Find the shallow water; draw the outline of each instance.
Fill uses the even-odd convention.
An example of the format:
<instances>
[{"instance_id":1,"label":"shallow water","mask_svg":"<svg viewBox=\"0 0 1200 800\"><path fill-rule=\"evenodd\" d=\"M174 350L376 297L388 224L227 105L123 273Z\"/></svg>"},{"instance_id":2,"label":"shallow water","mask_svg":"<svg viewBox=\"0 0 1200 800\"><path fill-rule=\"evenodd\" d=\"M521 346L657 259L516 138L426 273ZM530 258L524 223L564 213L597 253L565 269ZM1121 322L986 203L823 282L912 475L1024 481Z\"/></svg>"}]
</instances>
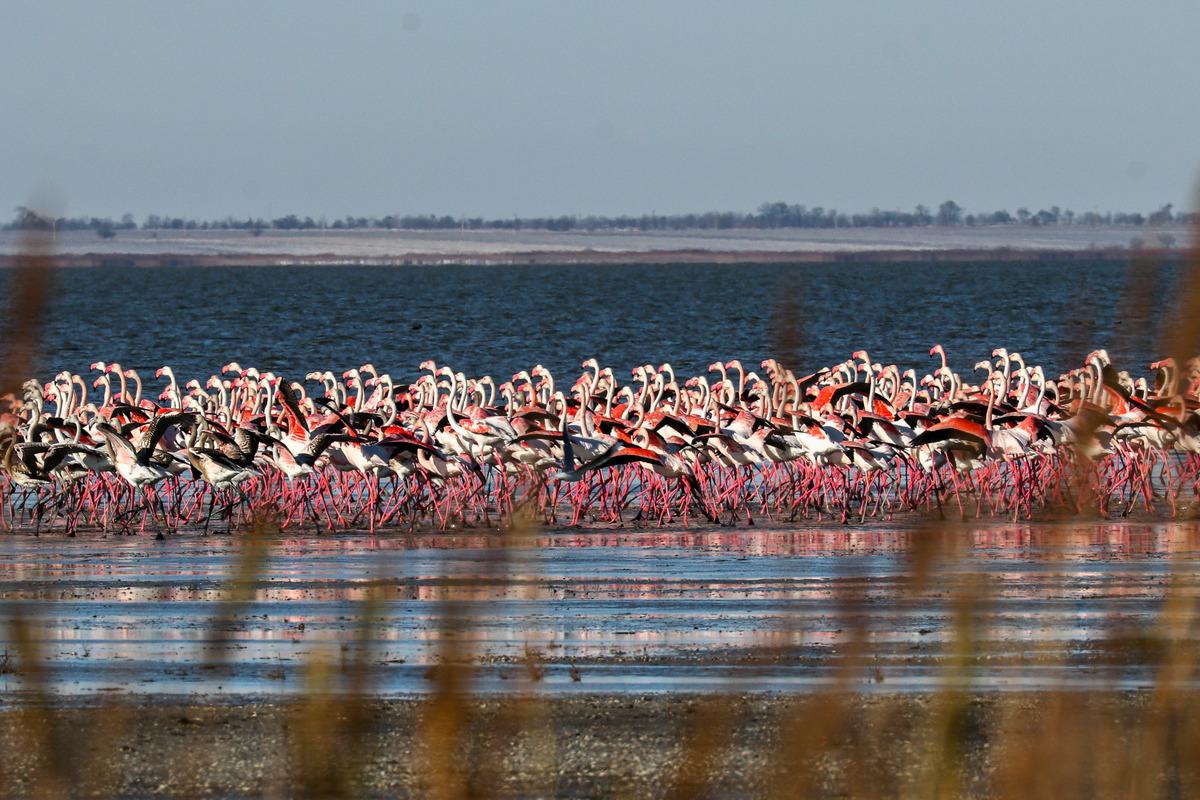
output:
<instances>
[{"instance_id":1,"label":"shallow water","mask_svg":"<svg viewBox=\"0 0 1200 800\"><path fill-rule=\"evenodd\" d=\"M1143 651L1117 648L1113 642L1148 632L1160 617L1163 595L1174 565L1184 566L1174 578L1190 598L1200 595L1200 575L1191 568L1200 540L1195 524L1106 524L996 527L961 532L961 544L941 562L932 583L918 594L909 593L911 532L890 527L725 531L569 531L543 534L521 546L507 535L478 533L395 536L290 536L271 541L267 561L245 605L233 605L230 578L246 540L235 537L73 539L9 536L0 541L0 599L5 617L29 621L55 691L72 694L110 691L247 695L305 690L305 665L319 658L342 664L366 654L368 688L382 695L430 690L429 668L450 651L477 664L472 686L488 692L526 685L530 662L545 672L540 686L552 691L797 690L829 685L856 631L865 636L864 662L848 674L854 688L869 691L927 691L944 683L956 601L967 584L978 586L977 657L969 676L977 689L1133 687L1151 683L1154 672ZM373 597L365 651L356 642L367 597ZM0 677L6 691L31 688L19 674ZM17 651L8 625L0 649Z\"/></svg>"}]
</instances>

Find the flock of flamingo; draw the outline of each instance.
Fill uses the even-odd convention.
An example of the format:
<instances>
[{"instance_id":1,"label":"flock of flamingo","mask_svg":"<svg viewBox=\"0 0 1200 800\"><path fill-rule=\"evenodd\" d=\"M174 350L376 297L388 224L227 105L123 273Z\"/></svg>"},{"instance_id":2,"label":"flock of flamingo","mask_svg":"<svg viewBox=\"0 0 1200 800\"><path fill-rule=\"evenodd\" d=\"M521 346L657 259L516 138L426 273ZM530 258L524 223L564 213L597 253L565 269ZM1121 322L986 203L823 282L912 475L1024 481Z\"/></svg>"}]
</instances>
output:
<instances>
[{"instance_id":1,"label":"flock of flamingo","mask_svg":"<svg viewBox=\"0 0 1200 800\"><path fill-rule=\"evenodd\" d=\"M627 384L591 358L565 392L541 364L499 384L426 361L416 382L401 384L369 363L342 373L312 372L303 383L231 362L217 375L180 385L169 366L154 373L166 385L152 401L138 372L115 363L92 363L93 379L63 371L47 384L29 379L20 395L0 396L0 527L136 532L236 526L267 515L281 526L311 525L329 529L510 524L521 515L555 524L704 521L715 525L832 517L844 522L913 511L1028 517L1051 508L1128 513L1137 506L1176 513L1181 502L1194 500L1200 484L1200 359L1155 361L1147 378L1116 370L1103 349L1090 353L1082 366L1053 378L1015 352L997 349L968 376L952 371L940 344L929 351L938 363L923 378L859 351L843 362L800 377L772 359L750 372L738 361L714 362L705 374L681 379L669 363L635 367Z\"/></svg>"}]
</instances>

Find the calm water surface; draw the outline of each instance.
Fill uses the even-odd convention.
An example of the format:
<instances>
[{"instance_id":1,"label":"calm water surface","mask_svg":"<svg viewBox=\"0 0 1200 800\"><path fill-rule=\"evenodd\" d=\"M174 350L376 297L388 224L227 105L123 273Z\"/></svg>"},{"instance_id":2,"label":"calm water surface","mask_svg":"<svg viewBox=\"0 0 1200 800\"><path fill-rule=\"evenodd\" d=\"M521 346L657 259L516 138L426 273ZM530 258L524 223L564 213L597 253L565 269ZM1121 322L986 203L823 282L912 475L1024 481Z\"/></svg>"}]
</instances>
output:
<instances>
[{"instance_id":1,"label":"calm water surface","mask_svg":"<svg viewBox=\"0 0 1200 800\"><path fill-rule=\"evenodd\" d=\"M47 375L62 369L82 371L94 360L114 361L146 371L170 363L181 376L207 376L232 359L299 379L311 369L348 369L369 361L399 377L415 377L418 363L432 357L470 373L505 377L541 362L561 376L578 374L579 362L591 355L623 372L638 364L668 360L687 374L700 373L715 359L739 358L752 365L774 355L806 371L840 360L865 347L875 359L926 370L930 345L943 342L955 367L966 372L995 347L1006 346L1054 369L1076 366L1088 350L1105 345L1118 363L1139 368L1159 356L1160 321L1178 291L1181 267L1102 262L1066 265L1049 261L1014 264L693 265L169 268L66 269L55 276L55 300L46 329L42 364ZM9 275L0 272L0 292L7 294Z\"/></svg>"},{"instance_id":2,"label":"calm water surface","mask_svg":"<svg viewBox=\"0 0 1200 800\"><path fill-rule=\"evenodd\" d=\"M866 638L865 662L854 683L868 691L921 691L939 686L951 642L956 599L969 583L981 599L975 613L978 661L970 675L982 689L1147 686L1155 674L1142 651L1114 651L1108 642L1144 634L1161 619L1164 592L1174 569L1180 592L1200 598L1200 575L1191 568L1200 540L1196 524L1105 524L1041 527L1002 525L966 531L922 592L908 591L910 532L894 528L760 530L551 532L520 547L504 535L477 533L400 536L291 536L277 540L247 602L234 604L229 582L245 539L225 537L78 539L9 536L0 540L0 614L29 622L56 689L69 694L103 691L240 694L304 691L304 666L315 658L352 659L367 597L375 593L367 636L372 689L383 694L422 692L432 687L427 674L449 643L478 666L473 685L487 691L519 686L529 654L545 667L544 688L556 691L609 691L812 688L832 681L834 664L857 630ZM20 675L0 675L0 689L26 689ZM6 627L0 650L17 647Z\"/></svg>"}]
</instances>

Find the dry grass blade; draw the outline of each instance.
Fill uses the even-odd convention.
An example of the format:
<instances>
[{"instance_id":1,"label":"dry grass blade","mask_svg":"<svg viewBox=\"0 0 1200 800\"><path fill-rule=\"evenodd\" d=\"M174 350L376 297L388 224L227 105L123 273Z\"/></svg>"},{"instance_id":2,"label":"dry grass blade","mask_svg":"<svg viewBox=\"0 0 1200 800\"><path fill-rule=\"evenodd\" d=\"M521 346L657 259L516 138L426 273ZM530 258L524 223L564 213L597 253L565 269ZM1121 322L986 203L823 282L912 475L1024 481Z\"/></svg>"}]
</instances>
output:
<instances>
[{"instance_id":1,"label":"dry grass blade","mask_svg":"<svg viewBox=\"0 0 1200 800\"><path fill-rule=\"evenodd\" d=\"M798 278L793 275L784 281L777 291L777 295L771 314L772 351L785 369L800 370L805 340L804 297L803 290Z\"/></svg>"},{"instance_id":2,"label":"dry grass blade","mask_svg":"<svg viewBox=\"0 0 1200 800\"><path fill-rule=\"evenodd\" d=\"M1175 312L1169 319L1170 325L1166 331L1165 352L1173 356L1181 368L1190 357L1200 352L1200 215L1193 228L1191 249L1181 274L1179 287L1176 293L1177 305Z\"/></svg>"},{"instance_id":3,"label":"dry grass blade","mask_svg":"<svg viewBox=\"0 0 1200 800\"><path fill-rule=\"evenodd\" d=\"M0 396L7 394L18 394L22 382L32 374L43 322L48 305L54 267L52 240L49 235L39 232L26 232L21 240L20 249L10 276L10 294L6 319L0 344Z\"/></svg>"},{"instance_id":4,"label":"dry grass blade","mask_svg":"<svg viewBox=\"0 0 1200 800\"><path fill-rule=\"evenodd\" d=\"M1156 257L1146 254L1136 254L1130 261L1126 269L1125 283L1117 303L1118 325L1112 344L1114 350L1119 353L1152 352L1152 339L1160 312L1159 297L1166 266Z\"/></svg>"},{"instance_id":5,"label":"dry grass blade","mask_svg":"<svg viewBox=\"0 0 1200 800\"><path fill-rule=\"evenodd\" d=\"M975 723L970 712L970 687L973 661L978 656L979 646L976 630L980 607L986 597L986 585L979 574L966 575L956 594L953 605L953 647L942 673L943 685L934 697L928 747L922 781L932 797L958 797L962 792L966 751L970 738L977 735Z\"/></svg>"},{"instance_id":6,"label":"dry grass blade","mask_svg":"<svg viewBox=\"0 0 1200 800\"><path fill-rule=\"evenodd\" d=\"M858 684L866 670L869 640L869 614L865 585L852 579L840 585L835 594L838 625L843 634L834 663L833 682L809 699L795 705L791 718L785 721L767 792L771 799L812 795L826 777L822 772L823 762L843 738L853 723L853 704Z\"/></svg>"},{"instance_id":7,"label":"dry grass blade","mask_svg":"<svg viewBox=\"0 0 1200 800\"><path fill-rule=\"evenodd\" d=\"M235 568L223 591L224 599L220 606L220 611L210 622L206 647L209 667L219 665L226 658L228 641L226 634L255 598L260 579L267 565L272 541L279 531L277 523L269 517L259 516L251 521L245 531L240 534L239 553Z\"/></svg>"},{"instance_id":8,"label":"dry grass blade","mask_svg":"<svg viewBox=\"0 0 1200 800\"><path fill-rule=\"evenodd\" d=\"M46 668L46 659L38 642L42 634L38 618L28 615L14 605L4 609L10 639L15 647L6 668L21 681L21 694L5 723L15 734L11 749L0 753L0 794L52 798L76 796L78 787L87 786L97 793L115 793L121 781L117 769L118 750L131 722L131 708L122 698L114 697L103 702L93 724L82 730L70 724L57 709L62 700L56 696L53 679ZM25 770L11 769L19 758L25 762Z\"/></svg>"},{"instance_id":9,"label":"dry grass blade","mask_svg":"<svg viewBox=\"0 0 1200 800\"><path fill-rule=\"evenodd\" d=\"M955 526L943 520L931 516L923 519L910 535L906 551L907 583L905 590L910 597L918 595L926 590L938 568L948 556L961 549L964 538L968 535L969 529L962 526Z\"/></svg>"},{"instance_id":10,"label":"dry grass blade","mask_svg":"<svg viewBox=\"0 0 1200 800\"><path fill-rule=\"evenodd\" d=\"M468 793L473 796L497 796L507 793L500 787L511 786L510 795L519 797L552 795L556 789L558 751L551 714L541 689L546 674L540 653L526 640L525 646L524 669L519 670L513 697L504 697L489 726L493 732L492 741L509 742L509 747L489 748L477 754ZM537 559L541 529L536 517L529 513L516 516L492 569L499 571L508 592L516 590L523 600L536 600ZM526 763L525 773L516 782L508 774L510 752Z\"/></svg>"},{"instance_id":11,"label":"dry grass blade","mask_svg":"<svg viewBox=\"0 0 1200 800\"><path fill-rule=\"evenodd\" d=\"M466 654L454 632L466 629L467 612L459 602L444 600L440 612L439 661L431 671L434 690L424 709L420 739L421 747L420 760L427 776L426 785L427 796L436 800L450 800L468 796L468 776L461 759L469 718L469 706L465 698L469 688L470 668L466 661Z\"/></svg>"},{"instance_id":12,"label":"dry grass blade","mask_svg":"<svg viewBox=\"0 0 1200 800\"><path fill-rule=\"evenodd\" d=\"M294 779L304 797L347 797L357 795L360 775L368 757L366 741L372 729L368 705L372 692L374 642L383 599L380 589L373 587L359 608L354 642L342 650L349 655L341 664L340 675L328 654L317 652L306 662L304 701L295 709L293 734L290 740L293 751Z\"/></svg>"},{"instance_id":13,"label":"dry grass blade","mask_svg":"<svg viewBox=\"0 0 1200 800\"><path fill-rule=\"evenodd\" d=\"M28 616L18 604L12 604L5 609L9 637L15 646L15 669L20 676L27 700L21 707L16 726L24 749L36 758L35 786L31 787L33 795L45 797L65 796L69 790L68 776L73 773L70 740L61 729L51 709L49 676L38 643L36 619ZM54 265L51 236L40 231L23 234L10 278L10 294L0 347L0 396L19 396L21 384L32 372L49 297ZM5 778L4 761L0 758L0 779Z\"/></svg>"},{"instance_id":14,"label":"dry grass blade","mask_svg":"<svg viewBox=\"0 0 1200 800\"><path fill-rule=\"evenodd\" d=\"M481 790L487 795L500 793L499 786L476 787L472 777L494 773L495 768L489 764L465 763L470 757L471 704L469 698L474 671L472 663L473 655L465 644L465 637L474 625L471 614L471 600L480 596L472 585L455 582L447 587L445 594L437 601L438 627L436 662L428 672L434 688L423 709L417 756L424 774L423 788L426 796L443 800L476 796ZM481 564L480 582L485 585L497 576L509 576L508 550L532 545L533 529L530 522L519 522L509 533L511 546L488 550ZM522 729L521 704L509 703L496 723L500 728L518 732ZM484 754L484 760L495 758L497 753Z\"/></svg>"},{"instance_id":15,"label":"dry grass blade","mask_svg":"<svg viewBox=\"0 0 1200 800\"><path fill-rule=\"evenodd\" d=\"M13 643L16 657L15 671L20 678L24 696L16 714L15 728L19 735L17 748L33 758L32 786L26 787L33 796L48 798L68 796L73 769L71 732L64 730L53 710L50 678L39 643L37 621L24 612L17 604L5 608L9 636ZM0 758L0 777L5 777L3 766L5 759Z\"/></svg>"},{"instance_id":16,"label":"dry grass blade","mask_svg":"<svg viewBox=\"0 0 1200 800\"><path fill-rule=\"evenodd\" d=\"M672 785L665 796L674 800L688 800L706 795L710 786L717 779L716 770L718 759L736 727L737 713L731 698L716 696L700 700L687 730Z\"/></svg>"}]
</instances>

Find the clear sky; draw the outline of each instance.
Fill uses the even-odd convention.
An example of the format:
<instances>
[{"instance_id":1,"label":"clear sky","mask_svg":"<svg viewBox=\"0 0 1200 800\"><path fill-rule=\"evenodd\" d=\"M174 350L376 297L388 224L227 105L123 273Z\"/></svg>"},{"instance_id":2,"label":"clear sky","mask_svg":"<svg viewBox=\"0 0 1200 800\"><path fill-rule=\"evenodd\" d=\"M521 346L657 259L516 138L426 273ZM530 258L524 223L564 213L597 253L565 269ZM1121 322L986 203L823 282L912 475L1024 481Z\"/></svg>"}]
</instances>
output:
<instances>
[{"instance_id":1,"label":"clear sky","mask_svg":"<svg viewBox=\"0 0 1200 800\"><path fill-rule=\"evenodd\" d=\"M1166 201L1191 208L1200 165L1200 2L1196 0L904 0L741 1L467 2L61 2L2 0L0 21L0 218L34 197L54 197L67 214L163 213L195 217L433 213L495 216L752 209L767 199L854 210L931 205L952 197L969 210L1059 205L1079 210L1147 210Z\"/></svg>"}]
</instances>

